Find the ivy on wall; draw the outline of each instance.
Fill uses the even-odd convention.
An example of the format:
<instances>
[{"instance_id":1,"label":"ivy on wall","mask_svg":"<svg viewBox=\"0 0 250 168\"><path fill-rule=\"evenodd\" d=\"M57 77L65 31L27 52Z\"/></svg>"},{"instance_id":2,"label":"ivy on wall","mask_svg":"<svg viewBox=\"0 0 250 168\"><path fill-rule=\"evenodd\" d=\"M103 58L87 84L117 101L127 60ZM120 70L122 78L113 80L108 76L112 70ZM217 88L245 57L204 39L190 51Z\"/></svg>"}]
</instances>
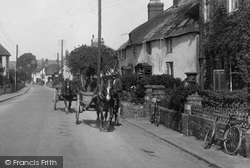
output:
<instances>
[{"instance_id":1,"label":"ivy on wall","mask_svg":"<svg viewBox=\"0 0 250 168\"><path fill-rule=\"evenodd\" d=\"M203 40L202 43L203 54L204 54L208 61L206 68L206 72L205 76L211 79L212 75L212 70L217 69L225 69L227 82L229 81L230 69L239 72L241 78L245 85L250 86L250 28L250 2L245 2L240 5L239 9L233 12L229 13L227 12L226 5L222 3L213 2L212 7L212 17L209 22L204 24L203 28L204 27L202 35ZM211 80L207 80L207 83L205 82L204 86L208 86L211 85Z\"/></svg>"}]
</instances>

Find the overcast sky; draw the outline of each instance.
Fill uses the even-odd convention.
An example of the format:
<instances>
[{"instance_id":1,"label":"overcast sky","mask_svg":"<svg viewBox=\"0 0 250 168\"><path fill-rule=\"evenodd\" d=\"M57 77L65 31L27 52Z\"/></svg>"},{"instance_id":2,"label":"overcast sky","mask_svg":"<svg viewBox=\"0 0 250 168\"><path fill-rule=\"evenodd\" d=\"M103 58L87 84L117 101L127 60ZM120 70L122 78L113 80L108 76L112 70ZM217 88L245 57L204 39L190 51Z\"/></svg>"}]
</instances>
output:
<instances>
[{"instance_id":1,"label":"overcast sky","mask_svg":"<svg viewBox=\"0 0 250 168\"><path fill-rule=\"evenodd\" d=\"M83 44L90 45L92 35L98 36L98 0L1 0L0 11L0 42L11 54L10 60L12 61L16 60L16 44L19 48L19 56L29 52L36 56L39 60L43 58L56 59L57 53L61 53L60 41L64 39L64 52L67 48L71 52L76 47ZM151 0L102 0L102 36L104 39L106 45L116 50L121 45L128 40L128 33L141 24L147 21L147 5ZM172 6L174 0L161 0L164 4L164 10Z\"/></svg>"}]
</instances>

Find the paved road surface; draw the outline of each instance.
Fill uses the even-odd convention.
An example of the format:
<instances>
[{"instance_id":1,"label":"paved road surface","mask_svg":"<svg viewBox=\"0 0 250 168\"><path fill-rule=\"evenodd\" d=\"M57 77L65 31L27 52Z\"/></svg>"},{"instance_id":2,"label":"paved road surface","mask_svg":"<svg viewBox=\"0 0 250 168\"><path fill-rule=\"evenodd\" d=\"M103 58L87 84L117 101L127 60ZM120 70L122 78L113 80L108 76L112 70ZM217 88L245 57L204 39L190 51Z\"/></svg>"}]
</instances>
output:
<instances>
[{"instance_id":1,"label":"paved road surface","mask_svg":"<svg viewBox=\"0 0 250 168\"><path fill-rule=\"evenodd\" d=\"M53 95L53 90L39 86L32 86L30 90L25 94L19 97L6 101L0 103L0 156L63 156L64 162L64 168L123 168L176 168L206 168L211 166L204 162L170 145L164 141L121 119L120 121L122 125L114 128L111 132L100 132L95 123L95 112L86 112L80 115L80 119L84 121L79 125L75 124L74 112L67 114L63 111L63 102L60 102L56 105L60 108L54 112L52 99ZM74 101L72 107L76 106Z\"/></svg>"}]
</instances>

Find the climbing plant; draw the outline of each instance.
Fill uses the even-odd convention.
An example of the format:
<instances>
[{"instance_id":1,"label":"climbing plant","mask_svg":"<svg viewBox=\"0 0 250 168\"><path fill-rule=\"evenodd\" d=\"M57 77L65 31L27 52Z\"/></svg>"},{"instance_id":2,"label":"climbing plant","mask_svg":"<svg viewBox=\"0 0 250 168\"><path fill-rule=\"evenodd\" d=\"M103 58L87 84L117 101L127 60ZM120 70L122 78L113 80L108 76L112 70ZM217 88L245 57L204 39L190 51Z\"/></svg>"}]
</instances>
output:
<instances>
[{"instance_id":1,"label":"climbing plant","mask_svg":"<svg viewBox=\"0 0 250 168\"><path fill-rule=\"evenodd\" d=\"M202 37L203 38L202 45L203 52L205 56L209 62L206 67L207 71L207 77L211 73L211 69L225 69L227 81L229 80L230 71L237 71L245 85L250 86L250 37L250 2L243 2L235 12L228 13L225 4L213 1L215 2L212 4L213 14L210 21L204 25Z\"/></svg>"}]
</instances>

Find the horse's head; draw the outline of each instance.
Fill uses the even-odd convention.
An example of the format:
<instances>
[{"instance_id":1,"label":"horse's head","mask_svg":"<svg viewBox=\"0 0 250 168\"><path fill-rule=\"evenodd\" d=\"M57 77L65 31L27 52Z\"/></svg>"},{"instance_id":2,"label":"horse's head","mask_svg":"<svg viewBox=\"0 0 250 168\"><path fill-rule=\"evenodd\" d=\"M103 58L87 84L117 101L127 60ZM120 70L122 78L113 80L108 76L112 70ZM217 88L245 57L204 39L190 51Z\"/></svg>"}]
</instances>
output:
<instances>
[{"instance_id":1,"label":"horse's head","mask_svg":"<svg viewBox=\"0 0 250 168\"><path fill-rule=\"evenodd\" d=\"M109 79L107 81L106 93L106 97L105 97L107 101L110 101L112 98L112 81L113 80Z\"/></svg>"},{"instance_id":2,"label":"horse's head","mask_svg":"<svg viewBox=\"0 0 250 168\"><path fill-rule=\"evenodd\" d=\"M112 88L113 90L112 84L112 80L110 79L102 79L99 89L99 93L101 94L99 94L101 99L105 99L106 102L108 102L112 100Z\"/></svg>"}]
</instances>

